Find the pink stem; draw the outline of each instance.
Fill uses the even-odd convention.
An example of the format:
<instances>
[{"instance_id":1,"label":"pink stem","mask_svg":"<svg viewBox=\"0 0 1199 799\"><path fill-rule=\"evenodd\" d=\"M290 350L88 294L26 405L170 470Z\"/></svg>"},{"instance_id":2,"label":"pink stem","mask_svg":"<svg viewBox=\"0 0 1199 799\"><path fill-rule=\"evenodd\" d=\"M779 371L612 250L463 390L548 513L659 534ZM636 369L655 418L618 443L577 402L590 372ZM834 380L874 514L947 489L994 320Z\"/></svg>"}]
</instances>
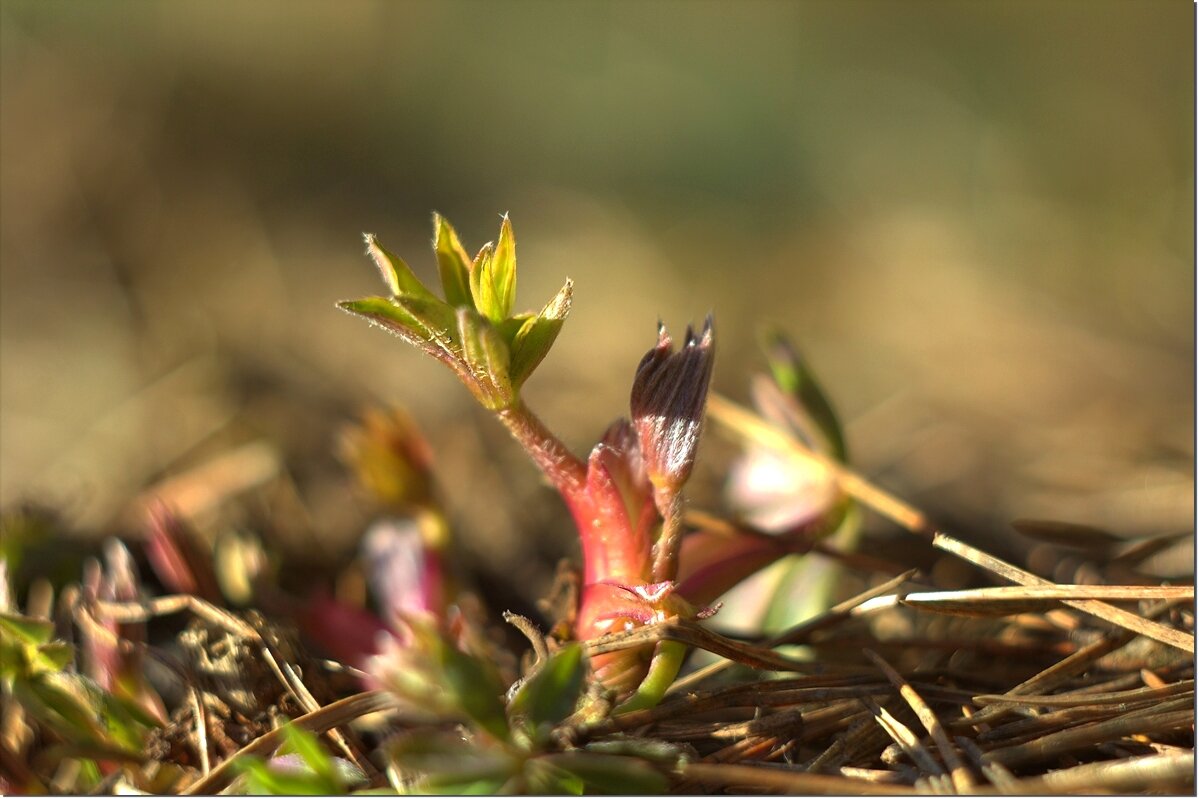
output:
<instances>
[{"instance_id":1,"label":"pink stem","mask_svg":"<svg viewBox=\"0 0 1199 799\"><path fill-rule=\"evenodd\" d=\"M562 495L569 506L574 509L585 495L586 469L584 463L565 446L524 403L518 400L513 406L496 412L499 419L522 446L540 469Z\"/></svg>"}]
</instances>

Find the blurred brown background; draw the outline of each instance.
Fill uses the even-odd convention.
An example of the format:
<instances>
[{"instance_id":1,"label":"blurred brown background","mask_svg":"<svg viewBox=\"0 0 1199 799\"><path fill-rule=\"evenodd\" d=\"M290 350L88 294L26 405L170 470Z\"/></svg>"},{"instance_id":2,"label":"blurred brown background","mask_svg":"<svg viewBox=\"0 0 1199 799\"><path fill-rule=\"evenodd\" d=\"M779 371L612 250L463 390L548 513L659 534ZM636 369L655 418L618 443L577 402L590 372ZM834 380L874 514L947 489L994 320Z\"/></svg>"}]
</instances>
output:
<instances>
[{"instance_id":1,"label":"blurred brown background","mask_svg":"<svg viewBox=\"0 0 1199 799\"><path fill-rule=\"evenodd\" d=\"M576 280L576 308L555 350L526 390L530 403L580 452L627 406L627 384L660 315L674 330L714 309L720 333L716 388L744 402L748 377L761 366L754 339L761 322L779 322L799 343L843 413L856 466L959 531L1009 554L1023 546L1006 524L1018 516L1084 521L1124 534L1181 533L1194 527L1194 5L1180 2L651 2L267 2L77 3L5 1L0 7L0 186L2 193L0 504L48 504L79 530L127 530L129 500L145 487L245 444L263 443L268 473L287 477L261 516L314 552L342 552L372 511L350 490L332 449L337 429L365 402L400 402L412 410L437 451L444 495L480 563L539 589L551 558L572 550L563 515L516 451L444 368L334 309L333 301L380 291L359 235L370 230L432 280L430 210L449 216L472 250L497 234L499 212L511 211L520 248L519 306L539 307L568 274ZM712 507L729 447L710 434L696 502ZM1162 573L1189 572L1192 548L1159 557Z\"/></svg>"}]
</instances>

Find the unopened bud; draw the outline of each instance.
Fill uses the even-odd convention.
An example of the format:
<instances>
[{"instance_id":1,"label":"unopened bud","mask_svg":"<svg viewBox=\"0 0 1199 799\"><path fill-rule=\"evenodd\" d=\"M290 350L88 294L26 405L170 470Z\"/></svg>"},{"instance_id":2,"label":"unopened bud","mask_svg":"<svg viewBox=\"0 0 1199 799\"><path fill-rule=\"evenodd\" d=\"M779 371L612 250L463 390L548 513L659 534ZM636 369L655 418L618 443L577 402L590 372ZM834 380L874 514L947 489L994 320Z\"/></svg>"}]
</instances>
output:
<instances>
[{"instance_id":1,"label":"unopened bud","mask_svg":"<svg viewBox=\"0 0 1199 799\"><path fill-rule=\"evenodd\" d=\"M647 473L657 493L677 493L689 477L694 462L714 359L714 336L710 315L698 337L688 326L682 347L676 352L664 326L659 325L659 343L644 356L636 371L631 396L631 411Z\"/></svg>"},{"instance_id":2,"label":"unopened bud","mask_svg":"<svg viewBox=\"0 0 1199 799\"><path fill-rule=\"evenodd\" d=\"M403 510L428 505L432 500L431 451L412 419L400 409L387 410L372 408L364 412L360 424L347 427L342 433L340 443L341 458L352 467L360 484L390 507Z\"/></svg>"}]
</instances>

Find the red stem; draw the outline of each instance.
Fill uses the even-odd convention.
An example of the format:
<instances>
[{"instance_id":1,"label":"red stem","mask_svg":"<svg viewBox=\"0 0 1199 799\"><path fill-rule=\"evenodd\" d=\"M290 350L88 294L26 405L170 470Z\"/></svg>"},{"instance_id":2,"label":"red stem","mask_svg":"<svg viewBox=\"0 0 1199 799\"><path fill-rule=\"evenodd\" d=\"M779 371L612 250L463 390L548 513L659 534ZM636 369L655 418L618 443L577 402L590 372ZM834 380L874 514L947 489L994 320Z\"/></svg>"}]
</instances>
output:
<instances>
[{"instance_id":1,"label":"red stem","mask_svg":"<svg viewBox=\"0 0 1199 799\"><path fill-rule=\"evenodd\" d=\"M500 420L559 492L573 510L585 494L586 476L586 465L566 447L522 401L518 400L512 407L497 411Z\"/></svg>"}]
</instances>

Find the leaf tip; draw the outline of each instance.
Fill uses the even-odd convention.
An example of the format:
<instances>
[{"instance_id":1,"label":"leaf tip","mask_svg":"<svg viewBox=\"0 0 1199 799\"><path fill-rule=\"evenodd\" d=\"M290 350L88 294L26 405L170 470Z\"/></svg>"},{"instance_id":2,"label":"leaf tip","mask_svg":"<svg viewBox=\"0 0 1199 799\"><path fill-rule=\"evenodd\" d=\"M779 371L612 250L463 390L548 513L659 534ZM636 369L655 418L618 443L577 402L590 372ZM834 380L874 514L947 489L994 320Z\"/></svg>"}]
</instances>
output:
<instances>
[{"instance_id":1,"label":"leaf tip","mask_svg":"<svg viewBox=\"0 0 1199 799\"><path fill-rule=\"evenodd\" d=\"M551 319L565 319L571 310L573 299L573 292L574 282L568 277L563 286L551 300L541 315Z\"/></svg>"},{"instance_id":2,"label":"leaf tip","mask_svg":"<svg viewBox=\"0 0 1199 799\"><path fill-rule=\"evenodd\" d=\"M363 237L366 248L366 253L375 265L391 294L395 295L402 293L399 269L407 267L401 263L398 268L391 255L384 250L373 233L364 232Z\"/></svg>"}]
</instances>

